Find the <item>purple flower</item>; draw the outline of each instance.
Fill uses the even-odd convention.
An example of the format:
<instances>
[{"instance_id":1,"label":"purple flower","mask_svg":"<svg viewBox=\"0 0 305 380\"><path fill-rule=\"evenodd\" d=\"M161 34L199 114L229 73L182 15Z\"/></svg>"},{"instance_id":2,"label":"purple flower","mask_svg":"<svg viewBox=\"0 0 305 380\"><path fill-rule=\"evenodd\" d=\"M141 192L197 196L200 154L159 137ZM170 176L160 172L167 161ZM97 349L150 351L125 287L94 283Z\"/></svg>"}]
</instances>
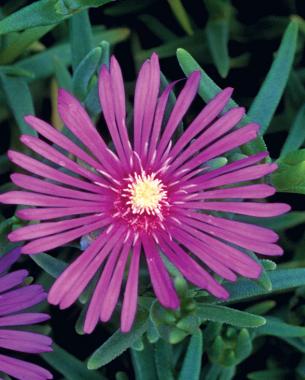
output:
<instances>
[{"instance_id":1,"label":"purple flower","mask_svg":"<svg viewBox=\"0 0 305 380\"><path fill-rule=\"evenodd\" d=\"M49 316L47 314L30 312L23 311L41 302L46 298L46 294L40 285L34 285L24 286L23 282L28 275L27 270L18 270L8 273L6 272L10 267L20 256L20 249L18 248L6 254L0 258L0 347L1 351L0 358L0 371L20 380L44 380L53 378L50 372L39 366L4 354L2 349L12 350L25 353L33 353L35 354L52 351L51 347L52 339L41 334L21 330L19 326L26 326L36 324L48 320Z\"/></svg>"},{"instance_id":2,"label":"purple flower","mask_svg":"<svg viewBox=\"0 0 305 380\"><path fill-rule=\"evenodd\" d=\"M64 272L56 281L49 294L48 301L64 309L73 304L103 265L103 269L88 309L84 329L88 333L92 332L99 320L108 322L118 301L126 267L129 272L124 292L121 317L121 329L125 332L130 330L136 313L140 256L145 255L153 289L160 303L165 307L175 309L179 307L179 300L170 277L161 257L161 252L193 284L220 298L228 298L227 290L216 281L211 271L229 281L235 281L238 275L256 279L261 273L261 266L237 247L272 256L282 254L282 249L275 244L279 236L269 229L242 222L234 221L225 216L215 216L215 212L262 217L276 216L290 210L288 205L277 203L265 203L260 200L275 193L274 187L261 183L261 178L277 169L273 163L261 163L268 153L259 153L230 163L218 169L211 169L208 162L256 138L259 126L253 123L238 129L234 128L244 116L244 108L236 107L221 115L232 94L232 88L224 89L200 112L177 141L172 143L173 135L196 95L201 75L197 70L190 75L179 95L168 119L164 122L167 103L174 84L170 84L160 95L160 73L158 57L154 54L142 66L136 84L134 106L134 126L132 132L127 129L124 88L120 65L112 56L109 70L103 65L99 79L99 94L104 117L115 149L109 148L80 103L64 89L59 92L58 109L63 122L82 145L77 144L45 122L33 116L26 116L26 122L45 139L30 136L21 136L22 142L40 156L66 170L58 170L47 164L18 152L10 151L9 156L13 163L28 171L32 175L12 174L12 182L28 191L13 191L0 196L0 202L36 206L18 211L18 216L26 220L40 220L40 224L33 224L14 231L8 236L12 241L31 240L22 249L22 253L33 254L55 248L100 229L99 235L91 244Z\"/></svg>"}]
</instances>

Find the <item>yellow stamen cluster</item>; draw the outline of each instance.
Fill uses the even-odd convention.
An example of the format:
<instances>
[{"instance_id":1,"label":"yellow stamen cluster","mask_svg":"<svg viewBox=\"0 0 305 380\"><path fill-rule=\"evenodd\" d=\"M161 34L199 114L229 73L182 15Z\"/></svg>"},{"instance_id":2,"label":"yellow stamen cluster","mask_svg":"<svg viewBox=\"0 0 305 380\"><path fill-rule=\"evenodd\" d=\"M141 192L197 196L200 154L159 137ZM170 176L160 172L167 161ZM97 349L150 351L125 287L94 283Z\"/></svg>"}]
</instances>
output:
<instances>
[{"instance_id":1,"label":"yellow stamen cluster","mask_svg":"<svg viewBox=\"0 0 305 380\"><path fill-rule=\"evenodd\" d=\"M161 201L166 200L167 196L166 190L164 190L164 186L160 180L155 178L155 174L145 175L147 174L143 171L140 175L135 173L133 177L126 190L129 194L129 201L126 203L130 205L133 214L142 214L145 212L150 215L155 215L161 213Z\"/></svg>"}]
</instances>

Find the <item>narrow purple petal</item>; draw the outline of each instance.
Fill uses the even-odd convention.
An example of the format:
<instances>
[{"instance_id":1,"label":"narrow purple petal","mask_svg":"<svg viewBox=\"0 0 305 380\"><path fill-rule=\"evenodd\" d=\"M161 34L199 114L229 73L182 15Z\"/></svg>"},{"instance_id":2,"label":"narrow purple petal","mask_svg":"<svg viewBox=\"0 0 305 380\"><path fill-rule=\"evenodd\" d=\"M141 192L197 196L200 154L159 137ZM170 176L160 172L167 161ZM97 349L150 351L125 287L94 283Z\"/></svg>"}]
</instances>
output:
<instances>
[{"instance_id":1,"label":"narrow purple petal","mask_svg":"<svg viewBox=\"0 0 305 380\"><path fill-rule=\"evenodd\" d=\"M131 241L127 241L123 247L113 272L112 276L105 293L101 306L100 317L101 321L108 321L111 317L114 310L119 297L121 287L123 279L124 272L127 261L128 256L131 245Z\"/></svg>"},{"instance_id":2,"label":"narrow purple petal","mask_svg":"<svg viewBox=\"0 0 305 380\"><path fill-rule=\"evenodd\" d=\"M151 55L150 66L150 79L145 108L145 112L143 118L143 125L141 139L140 149L141 149L140 153L140 157L145 158L148 152L149 140L153 123L157 102L160 84L160 72L159 61L158 57L155 53Z\"/></svg>"},{"instance_id":3,"label":"narrow purple petal","mask_svg":"<svg viewBox=\"0 0 305 380\"><path fill-rule=\"evenodd\" d=\"M24 189L33 191L33 192L46 194L49 195L55 195L59 197L76 199L92 201L101 201L101 194L97 194L90 193L76 190L57 185L37 178L22 174L15 173L11 175L11 179L14 184ZM101 188L101 193L103 192L103 198L107 193L109 196L109 191L104 191Z\"/></svg>"},{"instance_id":4,"label":"narrow purple petal","mask_svg":"<svg viewBox=\"0 0 305 380\"><path fill-rule=\"evenodd\" d=\"M103 65L100 73L99 80L99 96L105 120L113 142L117 153L120 159L122 167L126 169L128 164L127 157L124 150L117 126L116 119L116 108L119 108L118 104L115 109L115 105L116 99L113 98L113 90L111 81L111 77L106 65ZM119 113L123 118L122 111L120 108ZM122 121L120 119L120 124Z\"/></svg>"},{"instance_id":5,"label":"narrow purple petal","mask_svg":"<svg viewBox=\"0 0 305 380\"><path fill-rule=\"evenodd\" d=\"M55 234L51 236L36 239L27 244L22 247L22 253L29 254L34 254L39 253L50 250L57 247L61 246L78 238L105 226L108 225L111 220L110 219L103 219L85 226L73 229L73 230L66 232Z\"/></svg>"},{"instance_id":6,"label":"narrow purple petal","mask_svg":"<svg viewBox=\"0 0 305 380\"><path fill-rule=\"evenodd\" d=\"M68 169L68 170L94 182L95 181L104 182L100 175L94 174L94 172L88 170L70 159L65 155L61 153L51 146L38 138L34 136L24 135L20 136L20 141L29 148L38 154L61 167Z\"/></svg>"},{"instance_id":7,"label":"narrow purple petal","mask_svg":"<svg viewBox=\"0 0 305 380\"><path fill-rule=\"evenodd\" d=\"M180 166L184 162L202 149L222 136L236 126L237 123L241 120L245 113L244 108L233 108L224 115L208 128L205 132L201 134L199 138L194 142L175 160L171 163L170 170L171 171Z\"/></svg>"},{"instance_id":8,"label":"narrow purple petal","mask_svg":"<svg viewBox=\"0 0 305 380\"><path fill-rule=\"evenodd\" d=\"M263 227L238 221L230 220L219 217L214 216L205 214L193 212L189 214L190 217L204 222L205 223L213 225L229 231L234 232L242 236L248 237L249 236L255 236L255 239L259 241L272 243L277 241L279 237L275 232L270 229Z\"/></svg>"},{"instance_id":9,"label":"narrow purple petal","mask_svg":"<svg viewBox=\"0 0 305 380\"><path fill-rule=\"evenodd\" d=\"M19 380L41 380L52 379L53 377L51 373L43 368L35 364L29 363L19 359L11 358L5 355L0 354L0 370L9 375L14 377Z\"/></svg>"},{"instance_id":10,"label":"narrow purple petal","mask_svg":"<svg viewBox=\"0 0 305 380\"><path fill-rule=\"evenodd\" d=\"M142 237L142 242L144 249L149 272L154 291L160 303L165 307L175 309L179 307L180 302L172 283L169 275L161 259L159 252L158 252L156 244L151 237L147 235Z\"/></svg>"},{"instance_id":11,"label":"narrow purple petal","mask_svg":"<svg viewBox=\"0 0 305 380\"><path fill-rule=\"evenodd\" d=\"M2 303L0 305L0 316L3 316L23 310L39 303L46 299L46 294L41 286L37 285L29 285L31 286L24 287L16 290L10 291L2 295L1 298Z\"/></svg>"},{"instance_id":12,"label":"narrow purple petal","mask_svg":"<svg viewBox=\"0 0 305 380\"><path fill-rule=\"evenodd\" d=\"M52 339L47 336L40 334L25 331L9 330L4 330L0 329L0 347L21 352L34 353L39 353L52 351L51 347L50 347L52 343Z\"/></svg>"},{"instance_id":13,"label":"narrow purple petal","mask_svg":"<svg viewBox=\"0 0 305 380\"><path fill-rule=\"evenodd\" d=\"M105 272L108 262L112 260L112 254L115 256L114 252L121 250L122 242L121 238L123 233L123 229L119 228L114 234L109 237L107 242L103 248L91 262L87 266L85 271L84 269L79 277L76 282L71 288L69 292L65 294L60 303L60 308L64 309L68 307L74 303L98 270L102 265L105 259L109 256L109 258L102 274L102 278L104 273L107 278L104 283L102 287L102 292L105 292L106 288L108 284L108 275L107 271ZM101 300L99 296L98 298L99 308L100 306ZM91 301L93 302L94 295ZM111 264L110 266L110 273L111 271ZM115 258L113 260L115 263ZM98 284L96 290L98 289ZM110 253L112 249L112 253Z\"/></svg>"},{"instance_id":14,"label":"narrow purple petal","mask_svg":"<svg viewBox=\"0 0 305 380\"><path fill-rule=\"evenodd\" d=\"M51 179L57 182L61 182L68 185L95 193L100 193L101 189L99 186L95 185L71 176L64 173L38 161L21 153L10 150L8 153L8 156L13 163L26 170L32 173L32 174L36 174L42 177Z\"/></svg>"},{"instance_id":15,"label":"narrow purple petal","mask_svg":"<svg viewBox=\"0 0 305 380\"><path fill-rule=\"evenodd\" d=\"M7 317L0 317L0 325L1 327L14 326L19 326L36 324L50 319L50 316L46 314L40 313L20 313L20 314L5 316Z\"/></svg>"},{"instance_id":16,"label":"narrow purple petal","mask_svg":"<svg viewBox=\"0 0 305 380\"><path fill-rule=\"evenodd\" d=\"M61 117L65 124L71 131L95 156L108 171L116 177L117 175L114 168L118 169L118 162L115 158L109 151L107 146L101 136L92 123L87 113L77 99L76 99L66 91L60 88L58 95L58 110Z\"/></svg>"},{"instance_id":17,"label":"narrow purple petal","mask_svg":"<svg viewBox=\"0 0 305 380\"><path fill-rule=\"evenodd\" d=\"M239 250L201 231L201 232L187 225L182 223L179 227L185 231L189 236L193 235L193 237L199 241L206 247L208 247L209 251L220 261L224 262L227 266L236 272L246 277L253 278L257 278L261 272L261 268L259 264Z\"/></svg>"},{"instance_id":18,"label":"narrow purple petal","mask_svg":"<svg viewBox=\"0 0 305 380\"><path fill-rule=\"evenodd\" d=\"M149 92L150 70L150 61L145 61L140 70L136 83L134 102L134 150L138 153L140 153L141 145L140 147L141 142L141 138L143 125L143 120L145 112L145 104L147 100L148 90Z\"/></svg>"},{"instance_id":19,"label":"narrow purple petal","mask_svg":"<svg viewBox=\"0 0 305 380\"><path fill-rule=\"evenodd\" d=\"M74 155L94 168L99 169L103 169L103 166L99 162L95 160L84 151L67 137L58 131L53 127L47 123L31 115L25 116L25 121L35 130L44 137L53 143L64 149L68 152Z\"/></svg>"},{"instance_id":20,"label":"narrow purple petal","mask_svg":"<svg viewBox=\"0 0 305 380\"><path fill-rule=\"evenodd\" d=\"M185 163L185 164L181 166L181 169L189 171L197 166L201 165L205 162L210 160L246 143L256 138L259 128L258 124L250 124L233 132L232 132L218 141L214 143L209 147L199 154ZM179 171L176 173L179 174Z\"/></svg>"},{"instance_id":21,"label":"narrow purple petal","mask_svg":"<svg viewBox=\"0 0 305 380\"><path fill-rule=\"evenodd\" d=\"M205 245L201 243L198 239L196 240L179 228L175 228L173 231L174 238L181 244L184 246L200 259L200 260L217 274L223 278L229 281L236 281L237 277L233 271L224 263L217 259L217 256L211 255L211 254Z\"/></svg>"},{"instance_id":22,"label":"narrow purple petal","mask_svg":"<svg viewBox=\"0 0 305 380\"><path fill-rule=\"evenodd\" d=\"M118 62L114 56L112 55L110 65L110 72L113 94L114 98L115 114L117 126L122 143L127 159L130 155L132 150L127 131L126 122L125 92L124 88L124 84L121 70L120 66Z\"/></svg>"},{"instance_id":23,"label":"narrow purple petal","mask_svg":"<svg viewBox=\"0 0 305 380\"><path fill-rule=\"evenodd\" d=\"M271 186L262 184L260 185L252 185L220 189L194 193L184 197L180 197L181 199L195 201L193 200L216 199L247 199L249 198L254 199L265 198L272 195L277 191Z\"/></svg>"},{"instance_id":24,"label":"narrow purple petal","mask_svg":"<svg viewBox=\"0 0 305 380\"><path fill-rule=\"evenodd\" d=\"M189 77L184 87L180 93L177 99L166 126L157 149L157 157L161 157L163 154L172 136L191 104L197 92L200 80L201 75L199 71L194 71Z\"/></svg>"},{"instance_id":25,"label":"narrow purple petal","mask_svg":"<svg viewBox=\"0 0 305 380\"><path fill-rule=\"evenodd\" d=\"M173 82L167 86L160 97L156 108L154 121L152 129L151 136L149 140L149 148L148 146L149 151L147 159L147 164L150 165L154 162L154 159L156 155L156 149L158 140L160 136L160 133L163 119L165 112L168 99L171 92L174 86L177 82Z\"/></svg>"},{"instance_id":26,"label":"narrow purple petal","mask_svg":"<svg viewBox=\"0 0 305 380\"><path fill-rule=\"evenodd\" d=\"M90 302L88 310L86 316L84 327L84 332L89 334L93 331L99 319L100 315L101 305L104 295L107 290L117 259L122 247L122 241L113 242L111 247L108 251L110 254L107 261L94 292L93 296Z\"/></svg>"},{"instance_id":27,"label":"narrow purple petal","mask_svg":"<svg viewBox=\"0 0 305 380\"><path fill-rule=\"evenodd\" d=\"M188 280L197 286L206 289L210 292L215 296L222 299L227 299L229 295L225 288L220 285L214 278L195 261L177 244L172 240L168 239L168 236L163 232L160 234L158 234L158 239L160 236L160 243L162 248L169 259L181 272Z\"/></svg>"},{"instance_id":28,"label":"narrow purple petal","mask_svg":"<svg viewBox=\"0 0 305 380\"><path fill-rule=\"evenodd\" d=\"M4 272L12 265L17 261L20 256L21 252L20 248L16 248L3 256L3 257L0 258L0 274Z\"/></svg>"},{"instance_id":29,"label":"narrow purple petal","mask_svg":"<svg viewBox=\"0 0 305 380\"><path fill-rule=\"evenodd\" d=\"M121 332L129 332L132 326L135 316L137 308L138 289L139 273L141 246L140 239L135 244L132 253L131 258L131 262L126 286L125 290L121 314Z\"/></svg>"},{"instance_id":30,"label":"narrow purple petal","mask_svg":"<svg viewBox=\"0 0 305 380\"><path fill-rule=\"evenodd\" d=\"M259 241L253 236L247 236L249 237L242 236L235 232L227 231L220 227L213 226L197 221L187 218L182 218L181 222L185 223L211 235L227 241L237 245L246 249L252 250L258 253L266 255L281 255L283 252L282 248L277 245L269 243Z\"/></svg>"},{"instance_id":31,"label":"narrow purple petal","mask_svg":"<svg viewBox=\"0 0 305 380\"><path fill-rule=\"evenodd\" d=\"M40 224L29 225L15 230L8 235L9 241L19 241L33 239L54 234L60 232L66 231L76 227L87 225L91 223L96 222L102 218L100 216L92 215L94 216L79 217L81 218L67 220L56 222L38 223Z\"/></svg>"},{"instance_id":32,"label":"narrow purple petal","mask_svg":"<svg viewBox=\"0 0 305 380\"><path fill-rule=\"evenodd\" d=\"M103 204L102 202L97 202L71 199L55 197L40 194L36 193L21 191L12 191L0 195L0 202L7 204L15 204L37 206L62 207L95 206L96 208L96 212L100 212L102 210Z\"/></svg>"},{"instance_id":33,"label":"narrow purple petal","mask_svg":"<svg viewBox=\"0 0 305 380\"><path fill-rule=\"evenodd\" d=\"M291 209L287 204L279 203L267 203L245 202L188 202L185 204L179 205L179 207L185 208L217 211L224 212L230 212L238 214L259 217L268 217L277 216L287 212Z\"/></svg>"},{"instance_id":34,"label":"narrow purple petal","mask_svg":"<svg viewBox=\"0 0 305 380\"><path fill-rule=\"evenodd\" d=\"M0 293L1 293L8 290L13 288L18 285L22 283L27 276L28 275L28 271L24 270L17 270L19 271L12 272L0 278Z\"/></svg>"},{"instance_id":35,"label":"narrow purple petal","mask_svg":"<svg viewBox=\"0 0 305 380\"><path fill-rule=\"evenodd\" d=\"M48 294L48 302L54 305L58 305L61 301L64 296L68 293L83 272L86 272L88 266L102 249L105 244L109 238L109 234L101 233L91 244L72 264L67 267L64 271L56 280ZM98 269L96 267L96 272ZM88 281L90 281L90 277Z\"/></svg>"},{"instance_id":36,"label":"narrow purple petal","mask_svg":"<svg viewBox=\"0 0 305 380\"><path fill-rule=\"evenodd\" d=\"M69 216L74 215L88 214L97 212L96 205L92 206L74 207L56 208L52 208L30 209L32 208L19 210L16 213L19 218L26 220L46 220Z\"/></svg>"},{"instance_id":37,"label":"narrow purple petal","mask_svg":"<svg viewBox=\"0 0 305 380\"><path fill-rule=\"evenodd\" d=\"M273 172L277 168L277 164L259 164L261 165L256 165L240 169L233 172L225 174L209 180L204 179L204 175L193 179L192 183L199 186L194 187L201 190L206 189L237 183L254 180L258 179Z\"/></svg>"},{"instance_id":38,"label":"narrow purple petal","mask_svg":"<svg viewBox=\"0 0 305 380\"><path fill-rule=\"evenodd\" d=\"M221 92L215 96L215 98L208 103L194 120L188 127L187 129L179 139L170 152L170 156L174 158L178 154L182 151L182 150L196 135L204 130L217 116L224 108L228 102L232 94L233 90L232 88L228 87Z\"/></svg>"}]
</instances>

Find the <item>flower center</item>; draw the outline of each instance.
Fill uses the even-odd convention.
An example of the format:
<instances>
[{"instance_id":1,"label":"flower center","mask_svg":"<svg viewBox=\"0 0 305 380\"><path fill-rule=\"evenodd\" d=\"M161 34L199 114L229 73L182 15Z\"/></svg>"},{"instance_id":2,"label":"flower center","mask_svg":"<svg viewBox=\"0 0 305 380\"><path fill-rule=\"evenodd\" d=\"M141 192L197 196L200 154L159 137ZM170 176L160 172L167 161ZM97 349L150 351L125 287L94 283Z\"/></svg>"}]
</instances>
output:
<instances>
[{"instance_id":1,"label":"flower center","mask_svg":"<svg viewBox=\"0 0 305 380\"><path fill-rule=\"evenodd\" d=\"M141 214L146 213L149 215L155 215L161 212L162 201L165 201L167 197L167 193L161 180L155 178L156 174L154 173L147 175L143 170L140 175L135 173L130 182L125 190L128 194L129 199L127 203L131 208L133 214Z\"/></svg>"}]
</instances>

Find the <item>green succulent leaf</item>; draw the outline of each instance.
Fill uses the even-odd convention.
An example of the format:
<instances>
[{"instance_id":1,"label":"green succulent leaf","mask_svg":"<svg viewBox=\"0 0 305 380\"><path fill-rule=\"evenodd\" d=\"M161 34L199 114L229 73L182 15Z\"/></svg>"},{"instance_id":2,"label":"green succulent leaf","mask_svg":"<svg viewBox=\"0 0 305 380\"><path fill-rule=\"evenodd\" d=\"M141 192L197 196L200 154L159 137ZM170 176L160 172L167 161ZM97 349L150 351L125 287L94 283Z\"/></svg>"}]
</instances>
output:
<instances>
[{"instance_id":1,"label":"green succulent leaf","mask_svg":"<svg viewBox=\"0 0 305 380\"><path fill-rule=\"evenodd\" d=\"M70 32L70 41L72 56L72 66L74 71L85 57L89 53L93 46L93 38L91 26L88 11L85 10L75 15L69 20Z\"/></svg>"},{"instance_id":2,"label":"green succulent leaf","mask_svg":"<svg viewBox=\"0 0 305 380\"><path fill-rule=\"evenodd\" d=\"M202 305L198 306L197 315L201 317L203 320L207 320L216 322L225 323L234 326L240 327L253 328L264 325L266 322L263 317L227 307L218 305Z\"/></svg>"},{"instance_id":3,"label":"green succulent leaf","mask_svg":"<svg viewBox=\"0 0 305 380\"><path fill-rule=\"evenodd\" d=\"M53 352L47 353L42 354L43 359L50 365L58 371L64 376L66 380L106 380L106 378L100 373L93 371L89 371L86 366L83 362L74 357L69 353L54 343L52 344Z\"/></svg>"},{"instance_id":4,"label":"green succulent leaf","mask_svg":"<svg viewBox=\"0 0 305 380\"><path fill-rule=\"evenodd\" d=\"M44 253L40 253L40 254L30 256L33 261L47 273L54 278L55 278L59 277L61 273L65 270L68 265L67 263L48 254Z\"/></svg>"},{"instance_id":5,"label":"green succulent leaf","mask_svg":"<svg viewBox=\"0 0 305 380\"><path fill-rule=\"evenodd\" d=\"M273 183L278 191L285 192L305 194L305 149L300 149L302 150L294 151L289 153L283 157L279 158L277 162L279 166L277 171L273 173L271 177Z\"/></svg>"},{"instance_id":6,"label":"green succulent leaf","mask_svg":"<svg viewBox=\"0 0 305 380\"><path fill-rule=\"evenodd\" d=\"M201 74L201 79L198 92L202 99L207 102L214 98L221 90L221 89L207 74L196 61L188 52L183 49L179 48L177 51L177 58L180 65L183 71L188 77L191 73L196 70L200 70ZM246 154L252 154L267 150L266 146L262 138L258 137L254 142L250 143L243 147L242 146L242 151ZM238 106L236 102L231 99L228 104L225 110L227 110ZM247 116L243 120L244 124L251 121Z\"/></svg>"},{"instance_id":7,"label":"green succulent leaf","mask_svg":"<svg viewBox=\"0 0 305 380\"><path fill-rule=\"evenodd\" d=\"M106 4L113 0L64 0L66 1L58 0L40 0L23 8L2 20L0 22L0 35L40 26L45 26L57 24L70 17L74 14L90 7L98 7Z\"/></svg>"},{"instance_id":8,"label":"green succulent leaf","mask_svg":"<svg viewBox=\"0 0 305 380\"><path fill-rule=\"evenodd\" d=\"M291 127L287 138L282 148L281 152L280 157L284 157L291 152L295 151L300 148L303 144L305 140L305 105L303 105L299 110Z\"/></svg>"},{"instance_id":9,"label":"green succulent leaf","mask_svg":"<svg viewBox=\"0 0 305 380\"><path fill-rule=\"evenodd\" d=\"M293 63L297 45L298 25L297 21L291 21L285 32L275 59L260 89L249 110L248 115L252 120L258 123L261 127L261 134L265 133L275 112L287 83Z\"/></svg>"},{"instance_id":10,"label":"green succulent leaf","mask_svg":"<svg viewBox=\"0 0 305 380\"><path fill-rule=\"evenodd\" d=\"M197 329L190 339L182 364L181 370L178 376L178 380L199 380L201 368L202 355L203 351L203 341L201 329Z\"/></svg>"},{"instance_id":11,"label":"green succulent leaf","mask_svg":"<svg viewBox=\"0 0 305 380\"><path fill-rule=\"evenodd\" d=\"M90 81L95 73L96 74L101 59L102 53L102 47L96 47L88 53L84 59L80 63L76 69L73 78L73 92L80 100L84 100L88 93Z\"/></svg>"},{"instance_id":12,"label":"green succulent leaf","mask_svg":"<svg viewBox=\"0 0 305 380\"><path fill-rule=\"evenodd\" d=\"M293 289L305 285L305 268L298 268L296 269L280 269L270 272L269 275L272 285L272 291L269 292L263 289L254 282L246 279L239 279L236 283L232 284L230 283L226 284L226 289L229 291L230 295L229 301L226 303L231 303L238 302L251 299L251 298L260 296L268 294L272 294L275 292L292 290Z\"/></svg>"},{"instance_id":13,"label":"green succulent leaf","mask_svg":"<svg viewBox=\"0 0 305 380\"><path fill-rule=\"evenodd\" d=\"M144 343L144 349L140 351L137 351L133 349L130 349L133 366L135 373L135 380L154 380L158 378L154 357L154 346L145 342Z\"/></svg>"},{"instance_id":14,"label":"green succulent leaf","mask_svg":"<svg viewBox=\"0 0 305 380\"><path fill-rule=\"evenodd\" d=\"M132 345L138 338L142 336L147 329L148 325L148 313L143 310L139 311L135 322L132 329L129 333L123 333L118 330L104 343L91 355L88 361L88 369L97 369L107 364L120 355L125 351L132 346Z\"/></svg>"},{"instance_id":15,"label":"green succulent leaf","mask_svg":"<svg viewBox=\"0 0 305 380\"><path fill-rule=\"evenodd\" d=\"M30 114L33 115L34 113L34 108L31 94L28 86L24 78L20 77L16 77L10 76L0 72L0 83L4 92L6 96L7 102L14 116L19 128L21 133L35 136L38 134L26 124L24 120L25 116Z\"/></svg>"},{"instance_id":16,"label":"green succulent leaf","mask_svg":"<svg viewBox=\"0 0 305 380\"><path fill-rule=\"evenodd\" d=\"M254 332L255 337L256 336L265 335L270 335L280 337L288 337L292 338L299 337L304 337L305 335L305 327L296 326L288 324L277 318L268 316L265 316L266 320L266 324L263 326L258 327Z\"/></svg>"}]
</instances>

